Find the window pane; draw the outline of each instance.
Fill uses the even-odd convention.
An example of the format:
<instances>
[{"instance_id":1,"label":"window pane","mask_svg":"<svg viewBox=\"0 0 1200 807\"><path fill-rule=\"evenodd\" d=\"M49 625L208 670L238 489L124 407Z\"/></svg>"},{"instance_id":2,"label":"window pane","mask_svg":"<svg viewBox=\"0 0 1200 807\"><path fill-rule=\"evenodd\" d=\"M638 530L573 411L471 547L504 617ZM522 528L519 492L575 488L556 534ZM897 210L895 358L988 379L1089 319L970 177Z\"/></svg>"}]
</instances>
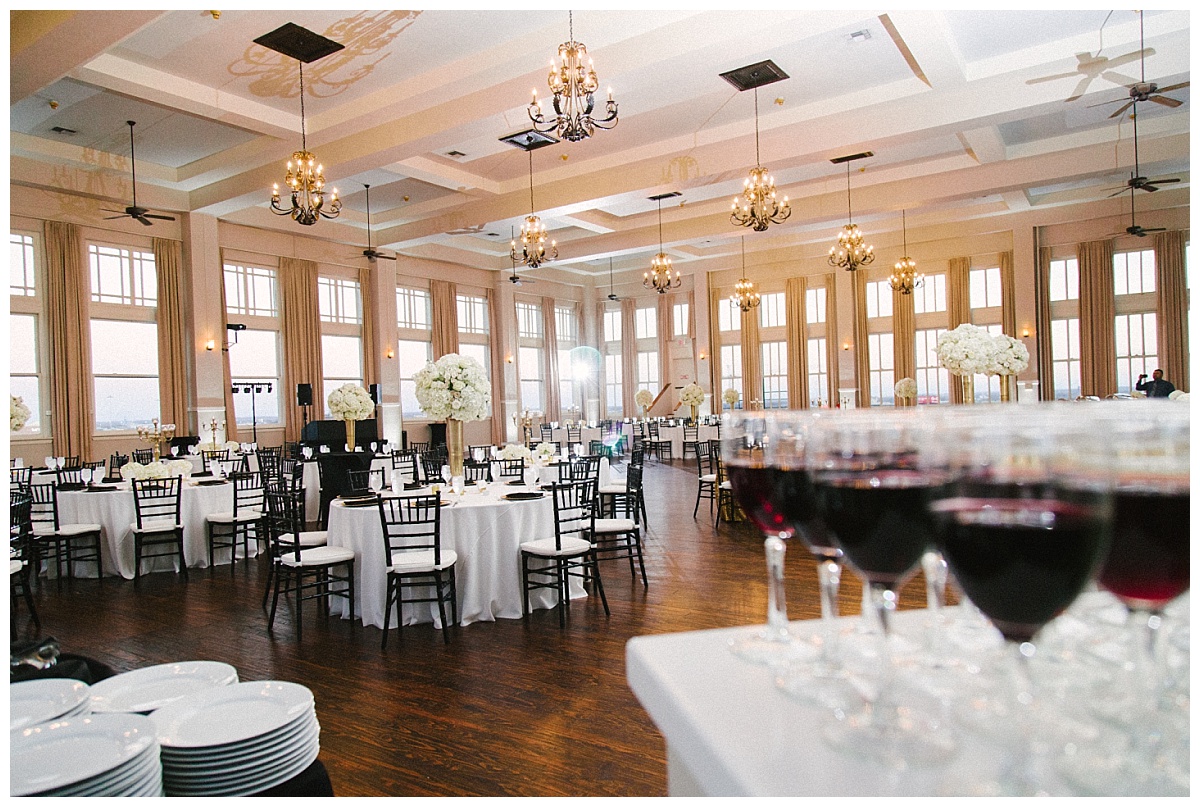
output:
<instances>
[{"instance_id":1,"label":"window pane","mask_svg":"<svg viewBox=\"0 0 1200 807\"><path fill-rule=\"evenodd\" d=\"M96 431L123 430L132 430L141 425L150 425L151 420L160 417L158 377L131 378L127 377L117 378L97 376L95 380Z\"/></svg>"},{"instance_id":2,"label":"window pane","mask_svg":"<svg viewBox=\"0 0 1200 807\"><path fill-rule=\"evenodd\" d=\"M457 295L458 327L461 332L465 333L486 335L488 333L487 304L486 298L463 295Z\"/></svg>"},{"instance_id":3,"label":"window pane","mask_svg":"<svg viewBox=\"0 0 1200 807\"><path fill-rule=\"evenodd\" d=\"M31 315L11 315L10 320L10 373L19 374L32 374L37 373L37 352L36 317Z\"/></svg>"},{"instance_id":4,"label":"window pane","mask_svg":"<svg viewBox=\"0 0 1200 807\"><path fill-rule=\"evenodd\" d=\"M806 289L806 322L810 324L817 324L826 322L826 288Z\"/></svg>"},{"instance_id":5,"label":"window pane","mask_svg":"<svg viewBox=\"0 0 1200 807\"><path fill-rule=\"evenodd\" d=\"M325 322L351 324L362 324L361 315L359 285L357 281L341 278L318 277L318 284L320 319Z\"/></svg>"},{"instance_id":6,"label":"window pane","mask_svg":"<svg viewBox=\"0 0 1200 807\"><path fill-rule=\"evenodd\" d=\"M91 325L93 373L97 375L133 375L158 376L157 343L157 325L152 323L106 320L92 320Z\"/></svg>"},{"instance_id":7,"label":"window pane","mask_svg":"<svg viewBox=\"0 0 1200 807\"><path fill-rule=\"evenodd\" d=\"M321 338L323 375L328 379L362 379L361 363L361 343L358 337L323 334Z\"/></svg>"},{"instance_id":8,"label":"window pane","mask_svg":"<svg viewBox=\"0 0 1200 807\"><path fill-rule=\"evenodd\" d=\"M237 343L230 346L229 351L231 375L235 378L252 378L275 379L279 378L278 343L278 335L275 331L248 330L237 333Z\"/></svg>"},{"instance_id":9,"label":"window pane","mask_svg":"<svg viewBox=\"0 0 1200 807\"><path fill-rule=\"evenodd\" d=\"M541 338L543 334L543 326L540 307L534 304L521 302L517 302L516 306L518 322L518 336L526 338Z\"/></svg>"},{"instance_id":10,"label":"window pane","mask_svg":"<svg viewBox=\"0 0 1200 807\"><path fill-rule=\"evenodd\" d=\"M759 307L760 327L767 328L784 326L786 322L785 305L785 293L768 293L762 295Z\"/></svg>"},{"instance_id":11,"label":"window pane","mask_svg":"<svg viewBox=\"0 0 1200 807\"><path fill-rule=\"evenodd\" d=\"M14 296L33 296L35 292L35 268L32 236L14 233L10 233L10 294Z\"/></svg>"},{"instance_id":12,"label":"window pane","mask_svg":"<svg viewBox=\"0 0 1200 807\"><path fill-rule=\"evenodd\" d=\"M555 306L556 337L558 341L575 343L578 339L578 324L574 308Z\"/></svg>"},{"instance_id":13,"label":"window pane","mask_svg":"<svg viewBox=\"0 0 1200 807\"><path fill-rule=\"evenodd\" d=\"M122 248L88 244L92 283L91 296L92 302L97 302L155 307L157 302L156 278L153 254Z\"/></svg>"},{"instance_id":14,"label":"window pane","mask_svg":"<svg viewBox=\"0 0 1200 807\"><path fill-rule=\"evenodd\" d=\"M256 391L246 392L247 387L237 386L238 391L232 394L236 420L239 425L251 426L256 425L278 425L281 421L279 404L280 388L277 378L263 377L240 377L235 374L233 380L235 384L260 383ZM266 389L269 383L270 389Z\"/></svg>"},{"instance_id":15,"label":"window pane","mask_svg":"<svg viewBox=\"0 0 1200 807\"><path fill-rule=\"evenodd\" d=\"M622 382L622 355L606 355L604 358L605 370L606 408L610 415L623 411Z\"/></svg>"},{"instance_id":16,"label":"window pane","mask_svg":"<svg viewBox=\"0 0 1200 807\"><path fill-rule=\"evenodd\" d=\"M427 330L431 328L431 302L429 293L425 290L406 288L397 288L396 298L397 304L397 327ZM462 302L464 298L459 296L459 324L461 329L464 323Z\"/></svg>"},{"instance_id":17,"label":"window pane","mask_svg":"<svg viewBox=\"0 0 1200 807\"><path fill-rule=\"evenodd\" d=\"M673 305L673 312L674 324L673 335L677 337L686 337L689 333L689 316L690 312L688 303L683 303Z\"/></svg>"},{"instance_id":18,"label":"window pane","mask_svg":"<svg viewBox=\"0 0 1200 807\"><path fill-rule=\"evenodd\" d=\"M637 339L654 338L657 336L657 310L654 308L638 308L635 313L635 334Z\"/></svg>"},{"instance_id":19,"label":"window pane","mask_svg":"<svg viewBox=\"0 0 1200 807\"><path fill-rule=\"evenodd\" d=\"M261 267L226 264L224 268L224 279L226 294L226 308L228 313L259 316L278 316L276 275L275 270Z\"/></svg>"},{"instance_id":20,"label":"window pane","mask_svg":"<svg viewBox=\"0 0 1200 807\"><path fill-rule=\"evenodd\" d=\"M30 411L30 415L26 421L25 425L20 431L10 433L18 435L36 435L41 433L40 423L41 405L38 378L34 376L10 376L10 394L20 398Z\"/></svg>"},{"instance_id":21,"label":"window pane","mask_svg":"<svg viewBox=\"0 0 1200 807\"><path fill-rule=\"evenodd\" d=\"M608 342L617 342L621 340L622 336L621 310L614 310L604 312L604 339Z\"/></svg>"},{"instance_id":22,"label":"window pane","mask_svg":"<svg viewBox=\"0 0 1200 807\"><path fill-rule=\"evenodd\" d=\"M731 303L720 303L718 310L718 319L719 331L740 331L741 315L740 309Z\"/></svg>"}]
</instances>

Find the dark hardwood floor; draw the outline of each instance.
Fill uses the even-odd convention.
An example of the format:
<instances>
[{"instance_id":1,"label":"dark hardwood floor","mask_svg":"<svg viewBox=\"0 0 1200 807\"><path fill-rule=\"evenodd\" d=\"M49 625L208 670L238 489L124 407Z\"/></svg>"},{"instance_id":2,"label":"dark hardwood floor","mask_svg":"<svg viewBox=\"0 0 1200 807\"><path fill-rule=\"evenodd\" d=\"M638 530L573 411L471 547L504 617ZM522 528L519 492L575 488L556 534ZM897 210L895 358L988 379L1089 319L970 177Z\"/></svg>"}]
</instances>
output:
<instances>
[{"instance_id":1,"label":"dark hardwood floor","mask_svg":"<svg viewBox=\"0 0 1200 807\"><path fill-rule=\"evenodd\" d=\"M211 658L235 665L242 680L280 679L302 683L314 690L321 729L321 754L338 796L660 796L666 794L665 743L625 682L624 643L633 636L763 622L766 608L765 568L761 536L744 522L714 529L704 502L695 521L695 462L676 460L672 465L649 462L645 473L649 524L644 533L649 589L632 580L624 560L601 566L612 616L606 619L596 597L573 601L566 629L559 629L556 611L537 611L528 619L478 623L454 630L448 647L432 625L407 627L380 652L380 630L317 615L314 603L305 603L303 641L296 640L291 611L284 605L270 634L261 601L267 566L260 560L212 570L193 570L189 581L164 573L143 577L138 590L123 579L79 580L57 592L53 583L34 590L44 635L58 637L64 651L94 657L121 671L164 662ZM793 619L819 616L815 564L797 541L789 546L786 570L789 613ZM842 613L857 613L861 587L852 573L843 575ZM923 584L918 575L901 594L902 608L924 605ZM30 632L23 608L18 615L18 633Z\"/></svg>"}]
</instances>

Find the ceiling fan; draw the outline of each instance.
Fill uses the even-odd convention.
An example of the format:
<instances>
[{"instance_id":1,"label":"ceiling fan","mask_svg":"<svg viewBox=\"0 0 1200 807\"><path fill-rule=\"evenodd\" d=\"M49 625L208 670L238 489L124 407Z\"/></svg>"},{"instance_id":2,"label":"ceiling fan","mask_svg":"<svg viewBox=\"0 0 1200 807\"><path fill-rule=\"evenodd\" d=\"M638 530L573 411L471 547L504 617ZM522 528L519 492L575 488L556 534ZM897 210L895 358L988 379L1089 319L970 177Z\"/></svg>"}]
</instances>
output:
<instances>
[{"instance_id":1,"label":"ceiling fan","mask_svg":"<svg viewBox=\"0 0 1200 807\"><path fill-rule=\"evenodd\" d=\"M1181 181L1179 178L1149 179L1141 175L1138 151L1137 116L1136 100L1132 102L1133 112L1131 116L1133 123L1133 137L1135 160L1135 168L1130 180L1127 181L1126 186L1130 191L1137 190L1143 190L1149 192L1154 192L1158 190L1160 185L1177 183ZM1119 195L1124 192L1125 188L1121 188L1112 193L1109 198Z\"/></svg>"},{"instance_id":2,"label":"ceiling fan","mask_svg":"<svg viewBox=\"0 0 1200 807\"><path fill-rule=\"evenodd\" d=\"M1129 99L1109 117L1114 118L1118 117L1132 106L1136 115L1136 103L1149 101L1173 108L1179 107L1183 103L1176 99L1165 96L1164 93L1190 86L1190 80L1161 88L1153 82L1147 82L1145 76L1145 65L1144 26L1142 12L1138 10L1141 45L1141 81L1127 84L1129 92ZM1119 99L1094 106L1100 106L1110 103L1117 103Z\"/></svg>"},{"instance_id":3,"label":"ceiling fan","mask_svg":"<svg viewBox=\"0 0 1200 807\"><path fill-rule=\"evenodd\" d=\"M528 284L532 284L536 282L535 280L521 277L517 274L515 256L514 258L510 252L510 259L512 262L512 275L508 278L510 282L517 286ZM510 235L515 239L515 229L510 227Z\"/></svg>"},{"instance_id":4,"label":"ceiling fan","mask_svg":"<svg viewBox=\"0 0 1200 807\"><path fill-rule=\"evenodd\" d=\"M371 227L370 218L369 185L364 184L364 188L366 193L366 213L367 235L368 247L361 253L367 258L370 263L375 263L377 259L382 258L395 261L397 257L384 255L373 248L371 244Z\"/></svg>"},{"instance_id":5,"label":"ceiling fan","mask_svg":"<svg viewBox=\"0 0 1200 807\"><path fill-rule=\"evenodd\" d=\"M611 257L609 261L610 290L607 296L608 301L619 302L621 298L615 295L613 288L613 263Z\"/></svg>"},{"instance_id":6,"label":"ceiling fan","mask_svg":"<svg viewBox=\"0 0 1200 807\"><path fill-rule=\"evenodd\" d=\"M1131 204L1131 226L1125 229L1125 233L1132 236L1140 237L1144 237L1149 234L1155 232L1165 231L1166 228L1144 228L1136 224L1135 190L1137 189L1132 185L1133 177L1131 173L1129 189Z\"/></svg>"},{"instance_id":7,"label":"ceiling fan","mask_svg":"<svg viewBox=\"0 0 1200 807\"><path fill-rule=\"evenodd\" d=\"M130 129L130 133L132 188L132 194L133 200L132 205L125 207L123 212L104 208L104 212L120 213L116 216L107 217L103 220L111 220L128 217L132 218L147 226L152 226L150 219L173 221L176 219L171 216L154 214L150 213L148 208L138 207L136 197L136 162L134 150L134 139L133 132L135 121L130 120L126 122Z\"/></svg>"},{"instance_id":8,"label":"ceiling fan","mask_svg":"<svg viewBox=\"0 0 1200 807\"><path fill-rule=\"evenodd\" d=\"M1078 101L1087 91L1090 85L1097 77L1119 85L1126 85L1133 80L1112 70L1132 62L1155 52L1143 49L1139 51L1121 55L1111 59L1100 54L1103 50L1103 30L1112 14L1111 10L1100 28L1100 47L1094 55L1089 52L1075 53L1077 64L1074 71L1030 79L1025 82L1030 85L1079 76L1079 81L1066 102Z\"/></svg>"}]
</instances>

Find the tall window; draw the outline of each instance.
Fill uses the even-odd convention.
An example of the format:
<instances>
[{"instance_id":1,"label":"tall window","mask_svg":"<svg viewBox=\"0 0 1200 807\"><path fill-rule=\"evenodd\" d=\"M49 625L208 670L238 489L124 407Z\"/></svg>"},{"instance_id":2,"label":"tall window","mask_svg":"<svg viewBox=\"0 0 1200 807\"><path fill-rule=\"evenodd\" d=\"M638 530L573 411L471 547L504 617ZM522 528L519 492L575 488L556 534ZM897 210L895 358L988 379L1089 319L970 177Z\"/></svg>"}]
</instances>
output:
<instances>
[{"instance_id":1,"label":"tall window","mask_svg":"<svg viewBox=\"0 0 1200 807\"><path fill-rule=\"evenodd\" d=\"M160 416L159 374L156 315L157 291L153 252L111 245L89 244L88 251L91 274L91 342L96 431L131 431Z\"/></svg>"},{"instance_id":2,"label":"tall window","mask_svg":"<svg viewBox=\"0 0 1200 807\"><path fill-rule=\"evenodd\" d=\"M635 310L635 338L640 339L657 339L657 312L656 308L639 308Z\"/></svg>"},{"instance_id":3,"label":"tall window","mask_svg":"<svg viewBox=\"0 0 1200 807\"><path fill-rule=\"evenodd\" d=\"M741 344L727 344L720 346L721 374L721 396L725 390L731 388L738 390L741 396L736 408L744 408L744 397L741 354Z\"/></svg>"},{"instance_id":4,"label":"tall window","mask_svg":"<svg viewBox=\"0 0 1200 807\"><path fill-rule=\"evenodd\" d=\"M1000 376L977 374L973 378L974 393L976 402L998 402L1000 398ZM978 325L991 335L996 336L1002 334L1002 326L997 323Z\"/></svg>"},{"instance_id":5,"label":"tall window","mask_svg":"<svg viewBox=\"0 0 1200 807\"><path fill-rule=\"evenodd\" d=\"M829 380L828 373L827 340L823 337L807 339L808 361L807 373L809 396L809 405L814 408L825 406L828 402L828 388Z\"/></svg>"},{"instance_id":6,"label":"tall window","mask_svg":"<svg viewBox=\"0 0 1200 807\"><path fill-rule=\"evenodd\" d=\"M657 351L638 351L637 356L636 390L646 389L657 396L661 389L659 377L659 360Z\"/></svg>"},{"instance_id":7,"label":"tall window","mask_svg":"<svg viewBox=\"0 0 1200 807\"><path fill-rule=\"evenodd\" d=\"M579 324L575 308L571 306L555 306L556 329L560 399L560 405L564 418L577 419L582 415L582 399L581 388L589 370L581 360L577 368L571 352L578 346L579 336ZM581 377L577 378L577 372Z\"/></svg>"},{"instance_id":8,"label":"tall window","mask_svg":"<svg viewBox=\"0 0 1200 807\"><path fill-rule=\"evenodd\" d=\"M689 336L689 326L690 308L689 303L677 303L673 305L673 336L678 337L685 337Z\"/></svg>"},{"instance_id":9,"label":"tall window","mask_svg":"<svg viewBox=\"0 0 1200 807\"><path fill-rule=\"evenodd\" d=\"M544 343L544 329L541 306L537 304L518 301L516 307L518 334L518 369L520 385L521 404L524 409L544 412L546 404L544 358L543 350L548 348Z\"/></svg>"},{"instance_id":10,"label":"tall window","mask_svg":"<svg viewBox=\"0 0 1200 807\"><path fill-rule=\"evenodd\" d=\"M866 296L866 315L868 319L892 317L893 312L892 291L887 281L867 282L865 288Z\"/></svg>"},{"instance_id":11,"label":"tall window","mask_svg":"<svg viewBox=\"0 0 1200 807\"><path fill-rule=\"evenodd\" d=\"M947 311L946 294L946 275L942 273L927 275L922 285L913 291L914 307L914 314L921 314L943 312Z\"/></svg>"},{"instance_id":12,"label":"tall window","mask_svg":"<svg viewBox=\"0 0 1200 807\"><path fill-rule=\"evenodd\" d=\"M620 353L609 353L604 356L605 387L606 395L605 403L606 411L610 417L623 413L622 358Z\"/></svg>"},{"instance_id":13,"label":"tall window","mask_svg":"<svg viewBox=\"0 0 1200 807\"><path fill-rule=\"evenodd\" d=\"M459 353L476 359L483 368L489 380L492 369L490 365L490 330L486 297L459 294L456 301L458 313ZM429 351L432 345L427 345Z\"/></svg>"},{"instance_id":14,"label":"tall window","mask_svg":"<svg viewBox=\"0 0 1200 807\"><path fill-rule=\"evenodd\" d=\"M871 402L872 406L890 405L894 403L894 338L891 332L885 333L872 333L868 335L868 347L870 371L870 388Z\"/></svg>"},{"instance_id":15,"label":"tall window","mask_svg":"<svg viewBox=\"0 0 1200 807\"><path fill-rule=\"evenodd\" d=\"M253 424L278 425L282 423L280 400L281 392L280 315L279 294L276 269L267 267L229 263L224 265L226 319L246 325L247 329L236 334L237 341L229 346L230 373L234 384L271 384L271 392L249 393L242 391L233 393L235 422L248 426Z\"/></svg>"},{"instance_id":16,"label":"tall window","mask_svg":"<svg viewBox=\"0 0 1200 807\"><path fill-rule=\"evenodd\" d=\"M362 321L359 282L342 278L318 277L318 285L320 318L322 322L361 325Z\"/></svg>"},{"instance_id":17,"label":"tall window","mask_svg":"<svg viewBox=\"0 0 1200 807\"><path fill-rule=\"evenodd\" d=\"M786 326L786 311L785 294L781 292L762 294L759 307L760 317L760 327L764 328L782 327Z\"/></svg>"},{"instance_id":18,"label":"tall window","mask_svg":"<svg viewBox=\"0 0 1200 807\"><path fill-rule=\"evenodd\" d=\"M727 332L740 331L741 315L740 309L736 306L726 301L721 301L718 306L718 330L721 332Z\"/></svg>"},{"instance_id":19,"label":"tall window","mask_svg":"<svg viewBox=\"0 0 1200 807\"><path fill-rule=\"evenodd\" d=\"M1158 362L1157 351L1156 312L1148 312L1137 314L1118 314L1115 318L1115 330L1118 392L1127 394L1133 391L1139 374L1151 375Z\"/></svg>"},{"instance_id":20,"label":"tall window","mask_svg":"<svg viewBox=\"0 0 1200 807\"><path fill-rule=\"evenodd\" d=\"M787 341L762 342L763 402L764 408L779 408L784 409L788 407Z\"/></svg>"},{"instance_id":21,"label":"tall window","mask_svg":"<svg viewBox=\"0 0 1200 807\"><path fill-rule=\"evenodd\" d=\"M936 351L937 339L947 329L941 328L915 330L917 404L949 403L950 385L948 370L939 366Z\"/></svg>"},{"instance_id":22,"label":"tall window","mask_svg":"<svg viewBox=\"0 0 1200 807\"><path fill-rule=\"evenodd\" d=\"M414 377L432 358L432 335L431 298L428 290L404 287L398 287L396 291L397 315L397 354L399 369L399 387L402 417L406 419L426 419L416 399ZM479 324L472 306L464 307L461 296L458 301L460 339L465 339L470 333L473 339ZM486 325L486 306L483 319Z\"/></svg>"},{"instance_id":23,"label":"tall window","mask_svg":"<svg viewBox=\"0 0 1200 807\"><path fill-rule=\"evenodd\" d=\"M10 233L10 295L19 297L26 296L30 297L35 296L36 287L35 280L35 264L33 236L25 234Z\"/></svg>"},{"instance_id":24,"label":"tall window","mask_svg":"<svg viewBox=\"0 0 1200 807\"><path fill-rule=\"evenodd\" d=\"M38 345L45 343L37 337L41 318L41 302L38 297L34 238L32 234L10 233L10 394L21 398L30 413L22 429L13 435L30 436L43 434L41 418L42 414L42 393L40 367L41 357Z\"/></svg>"},{"instance_id":25,"label":"tall window","mask_svg":"<svg viewBox=\"0 0 1200 807\"><path fill-rule=\"evenodd\" d=\"M1059 400L1073 400L1081 394L1081 376L1079 322L1078 317L1051 319L1051 336L1052 370L1054 386L1054 399Z\"/></svg>"},{"instance_id":26,"label":"tall window","mask_svg":"<svg viewBox=\"0 0 1200 807\"><path fill-rule=\"evenodd\" d=\"M346 383L363 384L361 328L362 322L360 289L358 281L339 277L318 277L318 286L321 329L323 382L322 395L322 405L326 417L330 416L328 409L328 397L331 392Z\"/></svg>"},{"instance_id":27,"label":"tall window","mask_svg":"<svg viewBox=\"0 0 1200 807\"><path fill-rule=\"evenodd\" d=\"M970 305L971 309L982 308L997 308L1001 306L1001 282L1000 271L998 267L992 267L981 269L972 269L969 274L970 294Z\"/></svg>"}]
</instances>

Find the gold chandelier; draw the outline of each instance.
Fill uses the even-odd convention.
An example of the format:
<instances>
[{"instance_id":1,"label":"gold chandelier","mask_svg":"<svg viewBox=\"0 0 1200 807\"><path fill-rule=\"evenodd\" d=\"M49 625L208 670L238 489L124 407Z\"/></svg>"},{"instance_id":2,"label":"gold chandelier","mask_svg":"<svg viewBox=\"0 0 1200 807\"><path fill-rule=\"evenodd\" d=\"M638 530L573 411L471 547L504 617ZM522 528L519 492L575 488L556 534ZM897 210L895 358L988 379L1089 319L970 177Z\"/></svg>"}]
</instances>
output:
<instances>
[{"instance_id":1,"label":"gold chandelier","mask_svg":"<svg viewBox=\"0 0 1200 807\"><path fill-rule=\"evenodd\" d=\"M839 267L849 271L854 271L858 268L872 263L874 259L873 246L866 244L862 234L852 220L852 211L850 199L850 162L857 159L873 156L873 152L865 152L860 154L834 159L834 163L845 162L847 166L847 183L848 223L843 227L838 236L838 244L830 248L828 261L831 266Z\"/></svg>"},{"instance_id":2,"label":"gold chandelier","mask_svg":"<svg viewBox=\"0 0 1200 807\"><path fill-rule=\"evenodd\" d=\"M744 184L744 190L740 196L735 196L732 203L731 222L736 225L750 227L756 231L766 231L771 223L779 224L786 220L791 214L790 206L786 194L781 203L777 198L773 178L761 164L759 140L758 97L757 85L754 89L755 99L755 123L756 167L752 169Z\"/></svg>"},{"instance_id":3,"label":"gold chandelier","mask_svg":"<svg viewBox=\"0 0 1200 807\"><path fill-rule=\"evenodd\" d=\"M299 61L300 69L300 89L302 148L294 153L287 165L285 183L290 190L291 202L290 208L281 205L278 183L273 185L271 208L277 215L288 215L301 225L313 225L322 217L330 219L337 217L342 207L336 189L332 190L329 207L325 208L325 178L323 174L323 165L317 162L315 155L307 150L304 98L303 63Z\"/></svg>"},{"instance_id":4,"label":"gold chandelier","mask_svg":"<svg viewBox=\"0 0 1200 807\"><path fill-rule=\"evenodd\" d=\"M510 258L515 262L522 262L531 269L535 269L544 263L557 259L558 255L556 241L551 240L547 248L547 232L539 217L534 212L532 151L529 151L530 200L531 212L522 223L519 242L514 238L510 243Z\"/></svg>"},{"instance_id":5,"label":"gold chandelier","mask_svg":"<svg viewBox=\"0 0 1200 807\"><path fill-rule=\"evenodd\" d=\"M889 285L893 290L902 294L910 294L917 288L922 287L924 280L924 274L917 271L917 263L907 255L906 230L906 211L902 210L902 226L903 232L904 254L900 261L895 264L894 272L889 276Z\"/></svg>"},{"instance_id":6,"label":"gold chandelier","mask_svg":"<svg viewBox=\"0 0 1200 807\"><path fill-rule=\"evenodd\" d=\"M611 129L617 125L617 104L613 99L610 87L605 107L606 117L600 119L591 117L595 106L594 94L599 85L592 61L588 59L586 46L573 38L573 13L569 11L570 39L559 46L558 52L561 68L552 60L547 82L553 94L554 117L550 119L544 117L534 88L533 98L527 110L536 130L542 133L556 132L560 139L575 142L591 137L596 129Z\"/></svg>"},{"instance_id":7,"label":"gold chandelier","mask_svg":"<svg viewBox=\"0 0 1200 807\"><path fill-rule=\"evenodd\" d=\"M658 223L660 251L652 260L651 271L644 273L643 285L648 288L652 288L662 295L671 289L681 287L680 273L676 269L672 279L672 262L670 257L666 255L662 245L661 199L678 195L678 193L670 193L653 197L658 203Z\"/></svg>"},{"instance_id":8,"label":"gold chandelier","mask_svg":"<svg viewBox=\"0 0 1200 807\"><path fill-rule=\"evenodd\" d=\"M746 278L744 243L744 235L741 240L742 264L742 278L736 283L734 292L729 299L731 304L744 312L748 312L758 306L761 301L761 296L755 289L753 283Z\"/></svg>"}]
</instances>

